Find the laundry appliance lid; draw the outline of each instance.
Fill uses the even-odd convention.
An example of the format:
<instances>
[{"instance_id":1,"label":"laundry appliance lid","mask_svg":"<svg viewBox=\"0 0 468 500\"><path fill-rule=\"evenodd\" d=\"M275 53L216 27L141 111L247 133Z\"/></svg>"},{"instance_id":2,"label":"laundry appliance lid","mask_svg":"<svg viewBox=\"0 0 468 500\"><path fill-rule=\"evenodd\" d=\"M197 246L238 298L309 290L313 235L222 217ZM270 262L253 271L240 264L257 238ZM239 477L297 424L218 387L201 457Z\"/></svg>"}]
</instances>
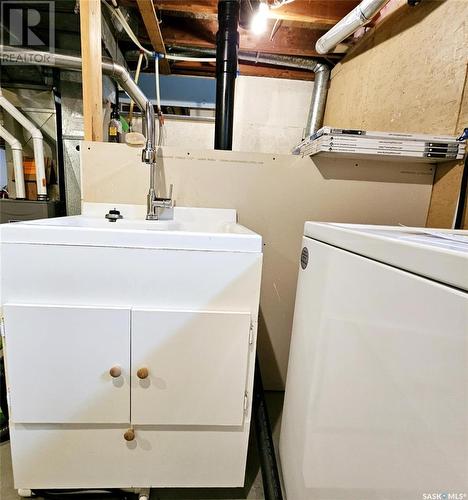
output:
<instances>
[{"instance_id":1,"label":"laundry appliance lid","mask_svg":"<svg viewBox=\"0 0 468 500\"><path fill-rule=\"evenodd\" d=\"M311 222L306 222L304 230L305 236L389 265L468 291L468 231L445 230L425 228L361 225Z\"/></svg>"}]
</instances>

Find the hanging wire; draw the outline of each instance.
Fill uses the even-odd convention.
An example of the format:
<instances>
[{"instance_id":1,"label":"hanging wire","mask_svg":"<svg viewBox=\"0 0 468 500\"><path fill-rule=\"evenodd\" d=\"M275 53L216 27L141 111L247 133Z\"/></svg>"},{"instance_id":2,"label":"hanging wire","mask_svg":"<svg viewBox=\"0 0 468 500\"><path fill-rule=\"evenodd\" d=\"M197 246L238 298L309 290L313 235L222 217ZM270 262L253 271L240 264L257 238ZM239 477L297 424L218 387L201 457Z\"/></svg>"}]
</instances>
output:
<instances>
[{"instance_id":1,"label":"hanging wire","mask_svg":"<svg viewBox=\"0 0 468 500\"><path fill-rule=\"evenodd\" d=\"M155 53L145 48L139 41L137 37L131 28L122 12L119 7L113 7L108 3L104 0L103 1L104 3L115 17L116 17L126 32L129 37L135 44L139 49L154 58ZM184 56L168 54L161 54L160 56L169 60L181 61L204 62L215 62L216 58L210 57L212 58L194 57Z\"/></svg>"},{"instance_id":2,"label":"hanging wire","mask_svg":"<svg viewBox=\"0 0 468 500\"><path fill-rule=\"evenodd\" d=\"M157 113L159 125L158 146L162 146L164 142L165 135L164 118L162 111L160 93L160 85L159 62L159 58L158 55L155 59L155 72L156 94L156 101Z\"/></svg>"}]
</instances>

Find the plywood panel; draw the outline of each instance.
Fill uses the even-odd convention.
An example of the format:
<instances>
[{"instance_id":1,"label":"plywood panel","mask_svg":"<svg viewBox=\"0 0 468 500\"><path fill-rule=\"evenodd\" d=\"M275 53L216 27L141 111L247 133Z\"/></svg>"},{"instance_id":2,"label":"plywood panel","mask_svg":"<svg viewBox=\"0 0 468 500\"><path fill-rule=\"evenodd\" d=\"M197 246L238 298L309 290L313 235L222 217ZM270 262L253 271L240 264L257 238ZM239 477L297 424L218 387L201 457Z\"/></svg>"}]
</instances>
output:
<instances>
[{"instance_id":1,"label":"plywood panel","mask_svg":"<svg viewBox=\"0 0 468 500\"><path fill-rule=\"evenodd\" d=\"M226 208L237 208L240 222L262 235L264 242L264 257L259 328L259 355L267 389L280 389L284 387L289 350L289 343L294 307L298 263L304 224L306 220L421 226L425 223L432 185L433 169L425 165L414 166L400 163L347 162L325 159L319 162L287 155L190 150L165 147L159 161L158 184L164 191L170 183L174 183L174 196L179 206ZM145 204L148 187L148 168L140 163L140 150L121 144L85 143L82 148L83 200L90 202Z\"/></svg>"},{"instance_id":2,"label":"plywood panel","mask_svg":"<svg viewBox=\"0 0 468 500\"><path fill-rule=\"evenodd\" d=\"M463 167L463 163L450 162L443 164L439 164L437 168L426 225L435 228L450 228L453 224L455 211L457 206L457 202Z\"/></svg>"},{"instance_id":3,"label":"plywood panel","mask_svg":"<svg viewBox=\"0 0 468 500\"><path fill-rule=\"evenodd\" d=\"M414 8L405 5L389 16L334 68L328 98L325 119L326 125L374 130L414 132L457 135L468 122L468 108L466 84L468 53L468 2L464 0L426 0ZM427 225L437 227L451 227L459 189L461 164L453 163L440 166L434 187L433 197Z\"/></svg>"},{"instance_id":4,"label":"plywood panel","mask_svg":"<svg viewBox=\"0 0 468 500\"><path fill-rule=\"evenodd\" d=\"M331 126L352 127L379 130L455 134L463 92L468 54L468 4L465 0L425 1L415 9L405 5L393 14L333 70L324 123Z\"/></svg>"}]
</instances>

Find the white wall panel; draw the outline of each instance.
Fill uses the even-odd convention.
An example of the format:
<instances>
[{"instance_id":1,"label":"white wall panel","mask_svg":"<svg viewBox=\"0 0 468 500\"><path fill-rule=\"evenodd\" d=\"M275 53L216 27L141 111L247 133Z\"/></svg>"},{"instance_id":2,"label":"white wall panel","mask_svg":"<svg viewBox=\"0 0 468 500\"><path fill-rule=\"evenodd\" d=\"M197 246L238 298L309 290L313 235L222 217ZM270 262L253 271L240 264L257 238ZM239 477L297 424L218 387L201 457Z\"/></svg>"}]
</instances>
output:
<instances>
[{"instance_id":1,"label":"white wall panel","mask_svg":"<svg viewBox=\"0 0 468 500\"><path fill-rule=\"evenodd\" d=\"M236 81L234 113L233 150L269 153L289 153L294 145L300 142L307 118L314 82L295 80L244 76L239 76ZM214 134L215 126L213 121L166 118L165 123L165 146L204 149L214 149ZM141 120L137 119L135 123L135 128L141 131Z\"/></svg>"},{"instance_id":2,"label":"white wall panel","mask_svg":"<svg viewBox=\"0 0 468 500\"><path fill-rule=\"evenodd\" d=\"M284 387L288 357L297 275L297 265L305 220L416 226L424 226L431 193L434 168L426 165L333 159L312 160L285 154L267 154L175 148L166 147L160 155L157 183L164 192L170 183L174 183L174 196L179 206L187 206L237 209L240 223L262 235L264 243L264 259L259 336L259 354L267 389L280 389ZM114 203L145 204L148 187L148 167L141 164L141 151L124 145L85 142L82 149L83 201Z\"/></svg>"}]
</instances>

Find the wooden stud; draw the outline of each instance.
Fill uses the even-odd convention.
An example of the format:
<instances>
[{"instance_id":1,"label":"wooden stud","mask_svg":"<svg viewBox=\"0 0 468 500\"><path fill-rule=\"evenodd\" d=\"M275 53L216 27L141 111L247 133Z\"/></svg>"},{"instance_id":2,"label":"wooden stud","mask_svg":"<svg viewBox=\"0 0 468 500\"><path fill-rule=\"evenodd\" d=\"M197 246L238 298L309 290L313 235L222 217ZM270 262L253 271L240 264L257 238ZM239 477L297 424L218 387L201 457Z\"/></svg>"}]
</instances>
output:
<instances>
[{"instance_id":1,"label":"wooden stud","mask_svg":"<svg viewBox=\"0 0 468 500\"><path fill-rule=\"evenodd\" d=\"M102 51L101 46L102 42L101 31L101 9L100 0L80 0L80 19L81 41L82 69L83 105L84 133L84 139L91 141L103 141L103 136L102 75Z\"/></svg>"}]
</instances>

